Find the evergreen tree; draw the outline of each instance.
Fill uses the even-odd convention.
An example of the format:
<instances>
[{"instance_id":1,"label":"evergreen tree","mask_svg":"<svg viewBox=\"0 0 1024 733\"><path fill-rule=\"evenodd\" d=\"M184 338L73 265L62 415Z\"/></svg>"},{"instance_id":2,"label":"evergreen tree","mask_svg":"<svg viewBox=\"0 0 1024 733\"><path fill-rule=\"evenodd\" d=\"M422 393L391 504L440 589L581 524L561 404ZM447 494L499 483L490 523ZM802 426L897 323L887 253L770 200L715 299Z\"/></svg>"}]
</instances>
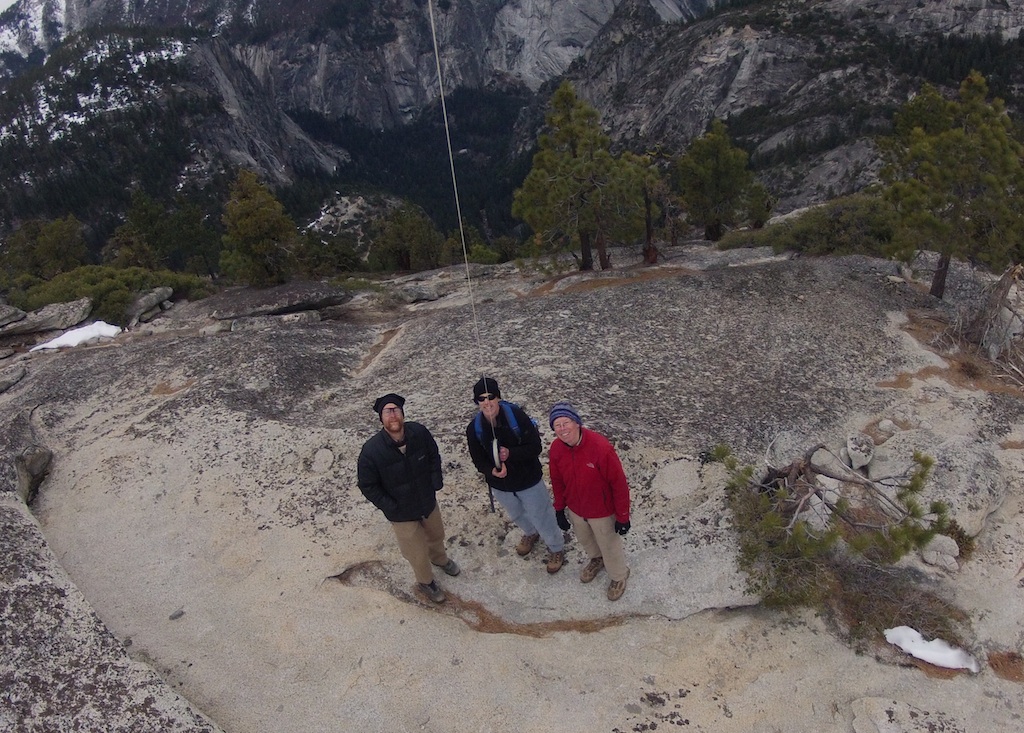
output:
<instances>
[{"instance_id":1,"label":"evergreen tree","mask_svg":"<svg viewBox=\"0 0 1024 733\"><path fill-rule=\"evenodd\" d=\"M745 213L743 204L754 181L753 175L747 168L748 157L746 152L732 144L725 124L716 118L707 133L693 142L685 155L677 161L675 172L675 185L682 196L691 221L703 224L706 240L717 241L724 235L725 228L737 224Z\"/></svg>"},{"instance_id":2,"label":"evergreen tree","mask_svg":"<svg viewBox=\"0 0 1024 733\"><path fill-rule=\"evenodd\" d=\"M961 83L958 99L947 101L929 84L896 114L893 136L880 142L888 165L883 174L889 184L885 194L899 214L899 226L896 233L894 253L908 260L918 248L938 251L939 259L929 292L940 299L943 295L951 257L965 258L999 268L1021 257L1024 238L1024 213L1019 205L1024 186L1024 145L1014 137L1013 126L1000 99L987 102L988 88L982 75L974 71Z\"/></svg>"},{"instance_id":3,"label":"evergreen tree","mask_svg":"<svg viewBox=\"0 0 1024 733\"><path fill-rule=\"evenodd\" d=\"M350 272L358 270L362 262L357 250L358 241L354 233L342 232L332 236L316 231L307 231L300 236L297 257L297 266L302 275L309 278L317 278L330 277L342 272Z\"/></svg>"},{"instance_id":4,"label":"evergreen tree","mask_svg":"<svg viewBox=\"0 0 1024 733\"><path fill-rule=\"evenodd\" d=\"M132 204L127 214L125 223L117 228L102 250L103 262L116 267L141 267L149 269L157 269L164 264L158 258L152 242L160 238L160 230L165 220L165 210L153 199L144 193L136 191L132 196Z\"/></svg>"},{"instance_id":5,"label":"evergreen tree","mask_svg":"<svg viewBox=\"0 0 1024 733\"><path fill-rule=\"evenodd\" d=\"M221 271L230 278L258 286L265 286L285 282L288 277L298 236L295 225L273 193L259 181L255 173L243 169L234 182L222 219L225 229L221 259Z\"/></svg>"},{"instance_id":6,"label":"evergreen tree","mask_svg":"<svg viewBox=\"0 0 1024 733\"><path fill-rule=\"evenodd\" d=\"M441 263L444 238L427 215L417 206L406 204L397 210L379 224L372 240L369 260L372 268L382 270L418 271L438 267Z\"/></svg>"},{"instance_id":7,"label":"evergreen tree","mask_svg":"<svg viewBox=\"0 0 1024 733\"><path fill-rule=\"evenodd\" d=\"M766 187L759 183L755 182L748 189L746 195L746 203L747 215L751 228L760 229L766 224L776 203L776 198L770 194Z\"/></svg>"},{"instance_id":8,"label":"evergreen tree","mask_svg":"<svg viewBox=\"0 0 1024 733\"><path fill-rule=\"evenodd\" d=\"M600 131L598 112L578 98L571 84L564 82L553 95L550 110L546 117L548 132L540 136L529 174L514 195L513 214L524 221L549 245L563 243L580 246L580 270L593 269L593 246L598 248L602 270L610 265L606 248L609 239L629 239L643 232L643 172L635 161L616 158L610 151L610 140Z\"/></svg>"},{"instance_id":9,"label":"evergreen tree","mask_svg":"<svg viewBox=\"0 0 1024 733\"><path fill-rule=\"evenodd\" d=\"M200 205L180 197L175 208L168 218L166 231L173 236L161 241L163 257L172 270L213 277L218 274L218 263L220 252L220 235L208 222L209 218Z\"/></svg>"},{"instance_id":10,"label":"evergreen tree","mask_svg":"<svg viewBox=\"0 0 1024 733\"><path fill-rule=\"evenodd\" d=\"M84 238L81 224L72 214L52 221L30 220L26 222L8 238L0 254L0 267L5 277L5 288L18 277L25 276L40 280L49 280L62 273L70 271L88 262L88 251Z\"/></svg>"}]
</instances>

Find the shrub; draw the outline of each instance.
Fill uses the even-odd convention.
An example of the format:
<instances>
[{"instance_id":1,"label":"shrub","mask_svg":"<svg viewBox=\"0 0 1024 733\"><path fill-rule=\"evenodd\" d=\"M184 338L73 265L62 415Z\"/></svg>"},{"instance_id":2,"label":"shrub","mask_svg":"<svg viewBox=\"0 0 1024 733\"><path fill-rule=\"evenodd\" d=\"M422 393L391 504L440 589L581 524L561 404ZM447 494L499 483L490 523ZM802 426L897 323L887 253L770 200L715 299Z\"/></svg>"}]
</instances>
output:
<instances>
[{"instance_id":1,"label":"shrub","mask_svg":"<svg viewBox=\"0 0 1024 733\"><path fill-rule=\"evenodd\" d=\"M92 317L116 325L125 325L127 321L126 311L138 294L162 286L172 287L173 297L197 299L210 294L214 289L208 282L196 276L166 271L153 271L140 268L116 268L105 266L90 265L81 267L55 277L51 280L34 284L21 291L12 289L8 296L11 304L26 311L34 310L53 303L69 302L88 296L93 300Z\"/></svg>"},{"instance_id":2,"label":"shrub","mask_svg":"<svg viewBox=\"0 0 1024 733\"><path fill-rule=\"evenodd\" d=\"M498 252L481 243L477 243L472 246L468 253L468 260L473 263L484 264L497 264L500 260L500 256Z\"/></svg>"},{"instance_id":3,"label":"shrub","mask_svg":"<svg viewBox=\"0 0 1024 733\"><path fill-rule=\"evenodd\" d=\"M760 246L771 246L775 252L794 251L814 255L835 254L839 255L852 254L887 257L892 250L892 243L897 227L897 216L895 210L879 197L869 193L860 193L838 199L783 221L768 225L759 230L729 232L718 245L723 249Z\"/></svg>"},{"instance_id":4,"label":"shrub","mask_svg":"<svg viewBox=\"0 0 1024 733\"><path fill-rule=\"evenodd\" d=\"M845 628L851 640L878 640L886 628L907 624L925 634L959 644L958 623L967 620L964 614L934 593L915 587L907 572L888 567L914 548L922 548L936 533L950 528L945 505L935 502L926 514L918 501L933 463L929 457L916 453L915 467L900 478L897 486L880 487L851 469L846 476L811 462L820 445L782 469L770 469L767 475L756 480L753 467L740 465L725 446L713 450L710 458L722 462L730 472L727 499L739 540L738 566L747 573L748 590L761 598L765 606L783 608L806 606L828 611ZM841 498L825 490L817 477L826 476L844 481Z\"/></svg>"}]
</instances>

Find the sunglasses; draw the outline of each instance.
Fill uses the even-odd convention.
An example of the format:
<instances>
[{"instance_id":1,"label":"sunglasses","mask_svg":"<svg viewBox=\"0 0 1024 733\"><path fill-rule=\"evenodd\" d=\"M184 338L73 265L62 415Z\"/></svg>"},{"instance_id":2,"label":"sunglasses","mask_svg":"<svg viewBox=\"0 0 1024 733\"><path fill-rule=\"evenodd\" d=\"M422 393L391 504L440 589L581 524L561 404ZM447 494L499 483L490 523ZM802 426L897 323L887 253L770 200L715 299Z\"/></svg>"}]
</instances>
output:
<instances>
[{"instance_id":1,"label":"sunglasses","mask_svg":"<svg viewBox=\"0 0 1024 733\"><path fill-rule=\"evenodd\" d=\"M478 403L485 401L497 400L498 398L497 396L489 394L483 394L478 397L474 400Z\"/></svg>"}]
</instances>

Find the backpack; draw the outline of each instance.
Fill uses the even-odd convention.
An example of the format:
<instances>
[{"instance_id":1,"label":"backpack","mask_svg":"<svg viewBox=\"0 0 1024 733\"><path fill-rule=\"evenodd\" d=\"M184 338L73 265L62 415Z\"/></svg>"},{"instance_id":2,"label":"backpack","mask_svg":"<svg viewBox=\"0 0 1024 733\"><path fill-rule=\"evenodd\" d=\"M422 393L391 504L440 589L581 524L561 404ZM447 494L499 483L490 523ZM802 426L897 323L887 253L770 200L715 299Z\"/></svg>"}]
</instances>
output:
<instances>
[{"instance_id":1,"label":"backpack","mask_svg":"<svg viewBox=\"0 0 1024 733\"><path fill-rule=\"evenodd\" d=\"M522 434L513 409L514 404L504 400L500 400L499 403L504 414L507 422L518 440L521 440ZM477 438L481 445L487 445L484 441L484 435L483 414L478 412L474 420L474 425ZM531 419L534 425L537 425L536 420Z\"/></svg>"}]
</instances>

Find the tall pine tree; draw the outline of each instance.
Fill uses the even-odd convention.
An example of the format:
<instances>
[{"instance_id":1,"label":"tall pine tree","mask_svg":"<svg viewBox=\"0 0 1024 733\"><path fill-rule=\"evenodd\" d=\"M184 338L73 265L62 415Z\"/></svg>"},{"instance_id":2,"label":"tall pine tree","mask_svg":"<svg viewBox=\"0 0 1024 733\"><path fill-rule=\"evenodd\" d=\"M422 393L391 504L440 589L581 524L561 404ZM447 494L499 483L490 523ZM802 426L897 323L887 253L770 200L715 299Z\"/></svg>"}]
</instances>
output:
<instances>
[{"instance_id":1,"label":"tall pine tree","mask_svg":"<svg viewBox=\"0 0 1024 733\"><path fill-rule=\"evenodd\" d=\"M931 295L942 299L952 257L968 259L1001 268L1011 261L1020 261L1024 244L1024 213L1019 202L1024 189L1024 145L1014 137L1013 126L1001 100L987 101L988 86L979 72L972 72L960 85L958 100L945 100L934 87L926 86L895 115L894 135L880 142L888 164L883 174L889 184L884 195L895 206L900 218L894 254L909 260L919 248L934 251L940 255L930 288Z\"/></svg>"}]
</instances>

